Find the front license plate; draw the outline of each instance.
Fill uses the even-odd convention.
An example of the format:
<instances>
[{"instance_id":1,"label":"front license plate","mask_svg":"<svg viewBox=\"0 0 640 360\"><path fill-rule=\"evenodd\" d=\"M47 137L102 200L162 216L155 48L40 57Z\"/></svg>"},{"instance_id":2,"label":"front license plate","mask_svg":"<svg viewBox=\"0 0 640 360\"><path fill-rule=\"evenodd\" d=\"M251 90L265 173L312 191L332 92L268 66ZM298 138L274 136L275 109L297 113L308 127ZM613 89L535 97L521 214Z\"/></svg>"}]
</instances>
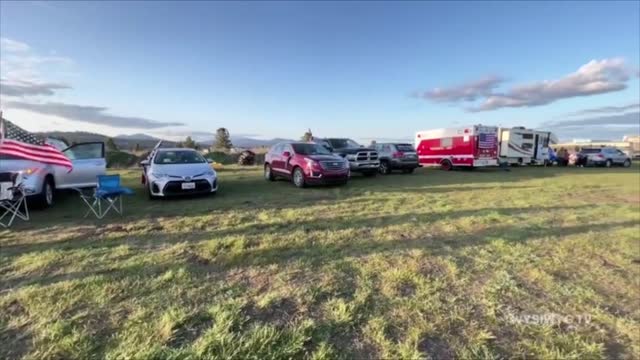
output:
<instances>
[{"instance_id":1,"label":"front license plate","mask_svg":"<svg viewBox=\"0 0 640 360\"><path fill-rule=\"evenodd\" d=\"M183 182L181 186L183 190L188 190L195 189L196 185L194 182Z\"/></svg>"}]
</instances>

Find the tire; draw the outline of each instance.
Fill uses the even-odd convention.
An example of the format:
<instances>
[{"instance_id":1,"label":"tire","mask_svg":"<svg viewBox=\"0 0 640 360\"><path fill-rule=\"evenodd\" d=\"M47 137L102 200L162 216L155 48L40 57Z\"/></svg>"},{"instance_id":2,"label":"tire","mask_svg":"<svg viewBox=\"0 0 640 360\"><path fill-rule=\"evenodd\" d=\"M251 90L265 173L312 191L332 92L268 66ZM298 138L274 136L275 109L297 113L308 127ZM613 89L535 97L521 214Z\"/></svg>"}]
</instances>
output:
<instances>
[{"instance_id":1,"label":"tire","mask_svg":"<svg viewBox=\"0 0 640 360\"><path fill-rule=\"evenodd\" d=\"M609 158L607 161L606 159L605 166L605 167L609 168L612 167L612 162Z\"/></svg>"},{"instance_id":2,"label":"tire","mask_svg":"<svg viewBox=\"0 0 640 360\"><path fill-rule=\"evenodd\" d=\"M386 175L391 174L392 170L390 165L388 161L381 161L379 167L379 171L381 174Z\"/></svg>"},{"instance_id":3,"label":"tire","mask_svg":"<svg viewBox=\"0 0 640 360\"><path fill-rule=\"evenodd\" d=\"M372 177L376 176L377 172L378 171L365 171L367 172L362 172L362 175L366 177Z\"/></svg>"},{"instance_id":4,"label":"tire","mask_svg":"<svg viewBox=\"0 0 640 360\"><path fill-rule=\"evenodd\" d=\"M403 173L408 174L412 174L414 172L415 168L405 168L404 170L403 168Z\"/></svg>"},{"instance_id":5,"label":"tire","mask_svg":"<svg viewBox=\"0 0 640 360\"><path fill-rule=\"evenodd\" d=\"M623 164L623 167L627 168L631 166L631 160L627 159L626 159Z\"/></svg>"},{"instance_id":6,"label":"tire","mask_svg":"<svg viewBox=\"0 0 640 360\"><path fill-rule=\"evenodd\" d=\"M452 170L453 166L450 160L449 160L446 159L441 162L441 169L445 171L449 171Z\"/></svg>"},{"instance_id":7,"label":"tire","mask_svg":"<svg viewBox=\"0 0 640 360\"><path fill-rule=\"evenodd\" d=\"M306 184L304 176L304 173L300 167L297 167L293 169L292 180L295 186L299 188L303 188L307 185Z\"/></svg>"},{"instance_id":8,"label":"tire","mask_svg":"<svg viewBox=\"0 0 640 360\"><path fill-rule=\"evenodd\" d=\"M55 202L54 196L55 190L55 186L53 180L51 176L47 176L43 182L41 190L39 194L35 196L35 207L39 209L45 209L49 208L53 206Z\"/></svg>"},{"instance_id":9,"label":"tire","mask_svg":"<svg viewBox=\"0 0 640 360\"><path fill-rule=\"evenodd\" d=\"M265 164L264 169L264 176L267 181L274 181L275 179L270 164Z\"/></svg>"}]
</instances>

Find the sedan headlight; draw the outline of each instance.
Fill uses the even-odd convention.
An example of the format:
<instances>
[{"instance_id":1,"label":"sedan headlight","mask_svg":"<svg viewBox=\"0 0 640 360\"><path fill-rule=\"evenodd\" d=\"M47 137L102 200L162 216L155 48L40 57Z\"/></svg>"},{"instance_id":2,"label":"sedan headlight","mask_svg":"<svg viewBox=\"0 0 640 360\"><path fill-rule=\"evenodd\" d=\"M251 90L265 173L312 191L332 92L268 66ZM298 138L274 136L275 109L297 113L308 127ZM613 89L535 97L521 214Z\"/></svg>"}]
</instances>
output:
<instances>
[{"instance_id":1,"label":"sedan headlight","mask_svg":"<svg viewBox=\"0 0 640 360\"><path fill-rule=\"evenodd\" d=\"M161 179L168 178L168 174L160 173L152 173L152 176L158 179Z\"/></svg>"},{"instance_id":2,"label":"sedan headlight","mask_svg":"<svg viewBox=\"0 0 640 360\"><path fill-rule=\"evenodd\" d=\"M204 174L207 176L215 176L215 174L216 174L214 170L209 170Z\"/></svg>"}]
</instances>

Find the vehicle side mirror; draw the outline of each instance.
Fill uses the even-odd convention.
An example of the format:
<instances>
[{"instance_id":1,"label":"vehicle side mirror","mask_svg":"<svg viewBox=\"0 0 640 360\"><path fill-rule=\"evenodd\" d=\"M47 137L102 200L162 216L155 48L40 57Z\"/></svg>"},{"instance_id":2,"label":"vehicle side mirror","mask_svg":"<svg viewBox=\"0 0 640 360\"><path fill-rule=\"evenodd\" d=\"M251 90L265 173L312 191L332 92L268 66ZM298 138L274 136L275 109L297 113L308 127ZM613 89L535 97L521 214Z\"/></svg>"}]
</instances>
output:
<instances>
[{"instance_id":1,"label":"vehicle side mirror","mask_svg":"<svg viewBox=\"0 0 640 360\"><path fill-rule=\"evenodd\" d=\"M140 162L140 166L148 166L149 164L149 160L143 160Z\"/></svg>"},{"instance_id":2,"label":"vehicle side mirror","mask_svg":"<svg viewBox=\"0 0 640 360\"><path fill-rule=\"evenodd\" d=\"M206 161L208 161L206 162L210 164L214 162L213 161L212 159L208 159L207 157Z\"/></svg>"},{"instance_id":3,"label":"vehicle side mirror","mask_svg":"<svg viewBox=\"0 0 640 360\"><path fill-rule=\"evenodd\" d=\"M323 147L327 149L328 151L333 152L333 148L332 147L327 145L323 145Z\"/></svg>"},{"instance_id":4,"label":"vehicle side mirror","mask_svg":"<svg viewBox=\"0 0 640 360\"><path fill-rule=\"evenodd\" d=\"M291 157L291 153L289 151L285 151L283 154L283 156L287 158Z\"/></svg>"}]
</instances>

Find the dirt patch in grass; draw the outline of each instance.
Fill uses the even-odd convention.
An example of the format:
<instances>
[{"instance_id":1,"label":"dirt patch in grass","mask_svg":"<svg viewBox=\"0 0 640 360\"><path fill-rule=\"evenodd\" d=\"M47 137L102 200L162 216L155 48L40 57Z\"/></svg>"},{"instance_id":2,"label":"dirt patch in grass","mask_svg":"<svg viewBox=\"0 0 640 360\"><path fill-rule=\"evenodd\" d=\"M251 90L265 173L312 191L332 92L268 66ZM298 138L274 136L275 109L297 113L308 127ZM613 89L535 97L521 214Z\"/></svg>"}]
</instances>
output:
<instances>
[{"instance_id":1,"label":"dirt patch in grass","mask_svg":"<svg viewBox=\"0 0 640 360\"><path fill-rule=\"evenodd\" d=\"M203 333L213 325L213 318L208 313L200 312L189 317L177 328L167 344L169 347L176 348L180 348L188 345L194 342Z\"/></svg>"},{"instance_id":2,"label":"dirt patch in grass","mask_svg":"<svg viewBox=\"0 0 640 360\"><path fill-rule=\"evenodd\" d=\"M27 311L16 298L8 304L3 311L2 319L0 322L0 346L0 358L5 359L17 359L21 358L30 351L33 341L33 337L29 325L29 321L14 327L10 327L6 324L9 319L28 315Z\"/></svg>"},{"instance_id":3,"label":"dirt patch in grass","mask_svg":"<svg viewBox=\"0 0 640 360\"><path fill-rule=\"evenodd\" d=\"M443 360L454 359L455 352L444 339L434 336L430 336L423 339L418 345L418 350L423 353L427 355L432 359Z\"/></svg>"},{"instance_id":4,"label":"dirt patch in grass","mask_svg":"<svg viewBox=\"0 0 640 360\"><path fill-rule=\"evenodd\" d=\"M292 323L295 318L301 313L297 303L293 300L288 298L280 298L280 299L273 301L266 306L261 308L254 303L250 303L245 307L244 312L250 320L248 321L256 321L273 325L278 327L282 327Z\"/></svg>"}]
</instances>

